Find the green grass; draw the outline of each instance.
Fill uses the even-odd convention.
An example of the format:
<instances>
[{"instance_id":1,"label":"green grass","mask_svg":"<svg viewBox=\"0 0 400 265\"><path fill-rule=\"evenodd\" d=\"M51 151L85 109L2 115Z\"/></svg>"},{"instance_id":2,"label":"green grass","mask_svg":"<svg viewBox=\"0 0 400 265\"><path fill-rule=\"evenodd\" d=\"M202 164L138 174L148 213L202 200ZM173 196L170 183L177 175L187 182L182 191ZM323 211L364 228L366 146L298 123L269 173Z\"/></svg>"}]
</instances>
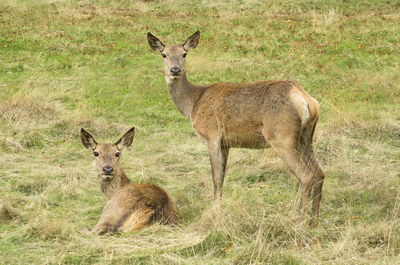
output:
<instances>
[{"instance_id":1,"label":"green grass","mask_svg":"<svg viewBox=\"0 0 400 265\"><path fill-rule=\"evenodd\" d=\"M169 1L88 0L80 1L24 1L4 0L0 5L0 176L0 264L323 264L396 264L400 258L400 141L400 46L400 4L395 1L246 1ZM180 43L197 30L202 31L200 44L187 58L188 78L194 83L204 85L222 81L237 82L268 79L293 79L301 83L308 92L321 102L321 114L315 137L316 154L326 175L319 227L314 229L297 224L298 183L278 157L270 151L237 149L231 151L221 208L214 208L212 201L212 183L207 151L187 120L176 110L169 97L163 74L161 57L148 47L146 35L149 30L167 44ZM82 126L102 141L115 141L132 125L138 129L132 148L123 154L122 163L127 174L134 181L155 183L165 188L176 201L184 220L182 229L154 225L132 234L101 237L80 234L79 227L96 225L105 202L91 165L92 157L80 144L79 130Z\"/></svg>"}]
</instances>

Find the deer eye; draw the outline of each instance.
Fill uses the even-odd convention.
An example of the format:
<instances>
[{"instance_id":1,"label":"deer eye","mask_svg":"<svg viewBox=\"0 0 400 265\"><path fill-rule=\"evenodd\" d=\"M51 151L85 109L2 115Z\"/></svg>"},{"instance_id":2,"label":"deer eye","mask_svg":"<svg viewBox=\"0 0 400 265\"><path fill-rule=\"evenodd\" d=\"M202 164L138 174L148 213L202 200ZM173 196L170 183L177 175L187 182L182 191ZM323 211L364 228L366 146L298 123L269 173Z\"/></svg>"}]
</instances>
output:
<instances>
[{"instance_id":1,"label":"deer eye","mask_svg":"<svg viewBox=\"0 0 400 265\"><path fill-rule=\"evenodd\" d=\"M94 156L98 156L100 154L97 152L93 152Z\"/></svg>"},{"instance_id":2,"label":"deer eye","mask_svg":"<svg viewBox=\"0 0 400 265\"><path fill-rule=\"evenodd\" d=\"M166 54L161 54L163 58L166 58Z\"/></svg>"},{"instance_id":3,"label":"deer eye","mask_svg":"<svg viewBox=\"0 0 400 265\"><path fill-rule=\"evenodd\" d=\"M117 157L121 156L120 155L120 152L116 152L115 155Z\"/></svg>"},{"instance_id":4,"label":"deer eye","mask_svg":"<svg viewBox=\"0 0 400 265\"><path fill-rule=\"evenodd\" d=\"M185 52L183 55L184 59L185 58L187 54Z\"/></svg>"}]
</instances>

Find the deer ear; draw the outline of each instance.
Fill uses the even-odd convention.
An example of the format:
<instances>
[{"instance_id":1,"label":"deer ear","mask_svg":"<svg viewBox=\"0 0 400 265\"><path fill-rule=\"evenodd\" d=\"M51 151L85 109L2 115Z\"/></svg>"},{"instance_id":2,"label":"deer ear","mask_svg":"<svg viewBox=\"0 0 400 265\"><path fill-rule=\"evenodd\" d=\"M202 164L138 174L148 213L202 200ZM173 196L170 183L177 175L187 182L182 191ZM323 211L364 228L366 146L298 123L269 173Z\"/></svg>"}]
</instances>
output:
<instances>
[{"instance_id":1,"label":"deer ear","mask_svg":"<svg viewBox=\"0 0 400 265\"><path fill-rule=\"evenodd\" d=\"M193 35L188 38L186 42L182 45L185 51L188 51L195 48L198 45L200 37L200 31L198 31L193 34Z\"/></svg>"},{"instance_id":2,"label":"deer ear","mask_svg":"<svg viewBox=\"0 0 400 265\"><path fill-rule=\"evenodd\" d=\"M119 150L121 150L125 148L130 146L132 144L135 132L135 128L133 127L125 133L115 144Z\"/></svg>"},{"instance_id":3,"label":"deer ear","mask_svg":"<svg viewBox=\"0 0 400 265\"><path fill-rule=\"evenodd\" d=\"M80 133L82 143L85 148L94 150L96 147L97 143L91 134L90 134L85 130L82 127Z\"/></svg>"},{"instance_id":4,"label":"deer ear","mask_svg":"<svg viewBox=\"0 0 400 265\"><path fill-rule=\"evenodd\" d=\"M152 49L158 51L162 52L164 49L165 45L156 37L149 32L147 34L147 39L149 44Z\"/></svg>"}]
</instances>

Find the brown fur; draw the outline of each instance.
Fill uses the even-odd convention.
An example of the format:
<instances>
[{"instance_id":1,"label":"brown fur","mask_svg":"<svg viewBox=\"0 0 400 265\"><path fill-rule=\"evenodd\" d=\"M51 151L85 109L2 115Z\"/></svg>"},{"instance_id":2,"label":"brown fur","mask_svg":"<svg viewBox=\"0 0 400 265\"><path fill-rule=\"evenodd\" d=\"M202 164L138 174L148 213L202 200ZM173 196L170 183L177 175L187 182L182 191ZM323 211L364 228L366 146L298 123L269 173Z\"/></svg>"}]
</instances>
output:
<instances>
[{"instance_id":1,"label":"brown fur","mask_svg":"<svg viewBox=\"0 0 400 265\"><path fill-rule=\"evenodd\" d=\"M178 211L167 192L161 188L153 184L140 184L132 183L127 177L123 171L119 163L120 151L131 144L134 136L134 127L119 140L113 144L98 144L91 135L81 128L81 137L83 145L87 148L91 149L95 155L98 169L101 189L107 200L100 219L92 231L92 233L100 235L108 233L125 232L130 232L141 228L152 223L157 222L164 224L177 225L182 221ZM106 172L104 167L112 167L112 172Z\"/></svg>"},{"instance_id":2,"label":"brown fur","mask_svg":"<svg viewBox=\"0 0 400 265\"><path fill-rule=\"evenodd\" d=\"M314 189L311 225L317 225L324 175L317 162L313 153L312 142L313 133L318 119L319 107L318 101L309 95L303 88L293 81L279 81L273 80L248 83L219 83L204 87L194 85L187 80L184 66L186 53L197 46L200 34L196 32L181 46L166 46L157 38L149 32L147 36L149 44L153 49L161 52L163 56L165 73L168 88L172 99L178 110L190 120L197 133L207 145L211 164L214 187L214 195L217 200L221 197L228 155L230 147L259 148L272 147L298 179L300 183L301 198L300 207L301 218L304 218L307 212L311 189Z\"/></svg>"}]
</instances>

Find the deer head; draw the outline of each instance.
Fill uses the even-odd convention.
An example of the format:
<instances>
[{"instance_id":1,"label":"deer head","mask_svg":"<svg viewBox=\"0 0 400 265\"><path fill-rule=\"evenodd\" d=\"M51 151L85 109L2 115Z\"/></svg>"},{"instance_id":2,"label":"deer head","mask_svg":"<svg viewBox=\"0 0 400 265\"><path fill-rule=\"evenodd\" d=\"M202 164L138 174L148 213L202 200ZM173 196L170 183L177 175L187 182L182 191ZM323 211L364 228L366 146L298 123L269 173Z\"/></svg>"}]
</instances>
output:
<instances>
[{"instance_id":1,"label":"deer head","mask_svg":"<svg viewBox=\"0 0 400 265\"><path fill-rule=\"evenodd\" d=\"M133 127L123 135L119 140L112 144L110 143L97 143L93 136L86 131L82 128L80 132L81 138L82 143L85 148L90 149L95 157L98 171L98 175L104 180L112 180L121 170L119 163L119 159L121 155L121 151L131 145L134 137L135 132L135 128Z\"/></svg>"},{"instance_id":2,"label":"deer head","mask_svg":"<svg viewBox=\"0 0 400 265\"><path fill-rule=\"evenodd\" d=\"M149 32L147 35L148 43L152 49L160 52L164 60L164 66L165 74L167 81L172 80L180 79L185 72L185 61L186 55L188 51L194 49L197 45L199 41L200 36L200 32L198 31L191 35L184 44L176 46L166 46L156 37Z\"/></svg>"}]
</instances>

